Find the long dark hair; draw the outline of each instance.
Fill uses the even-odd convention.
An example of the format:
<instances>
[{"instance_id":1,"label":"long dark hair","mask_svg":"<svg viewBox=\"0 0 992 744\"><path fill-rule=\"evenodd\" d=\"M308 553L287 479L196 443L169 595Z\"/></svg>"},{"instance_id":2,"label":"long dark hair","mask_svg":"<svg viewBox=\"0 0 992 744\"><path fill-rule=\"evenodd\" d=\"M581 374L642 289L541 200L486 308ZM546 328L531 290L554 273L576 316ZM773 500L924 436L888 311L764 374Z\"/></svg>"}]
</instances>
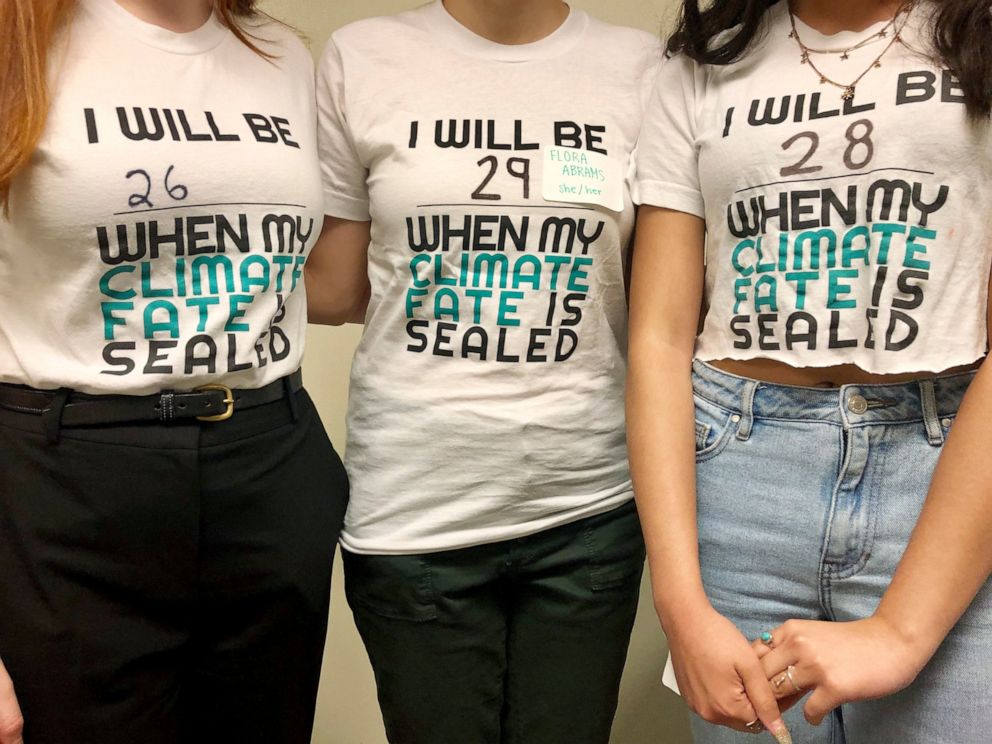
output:
<instances>
[{"instance_id":1,"label":"long dark hair","mask_svg":"<svg viewBox=\"0 0 992 744\"><path fill-rule=\"evenodd\" d=\"M932 31L932 48L935 61L953 72L958 79L963 90L969 114L976 119L989 118L992 113L992 0L937 0L933 4ZM698 0L684 0L676 31L670 38L667 47L668 54L682 53L704 64L726 65L739 59L746 54L760 34L765 14L771 7L784 0L718 0L704 10ZM736 27L734 32L727 35L714 44L715 38Z\"/></svg>"}]
</instances>

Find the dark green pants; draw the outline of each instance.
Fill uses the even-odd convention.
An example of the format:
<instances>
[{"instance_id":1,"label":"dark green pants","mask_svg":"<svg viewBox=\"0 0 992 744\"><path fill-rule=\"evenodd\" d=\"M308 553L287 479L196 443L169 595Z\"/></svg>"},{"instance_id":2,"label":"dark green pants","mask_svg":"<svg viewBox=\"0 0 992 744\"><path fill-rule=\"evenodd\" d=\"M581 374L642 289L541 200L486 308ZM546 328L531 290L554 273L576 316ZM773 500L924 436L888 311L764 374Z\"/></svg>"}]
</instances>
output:
<instances>
[{"instance_id":1,"label":"dark green pants","mask_svg":"<svg viewBox=\"0 0 992 744\"><path fill-rule=\"evenodd\" d=\"M390 744L607 744L637 604L645 553L636 510L632 502L613 511L517 540L431 554L399 556L344 554L347 595L373 667Z\"/></svg>"}]
</instances>

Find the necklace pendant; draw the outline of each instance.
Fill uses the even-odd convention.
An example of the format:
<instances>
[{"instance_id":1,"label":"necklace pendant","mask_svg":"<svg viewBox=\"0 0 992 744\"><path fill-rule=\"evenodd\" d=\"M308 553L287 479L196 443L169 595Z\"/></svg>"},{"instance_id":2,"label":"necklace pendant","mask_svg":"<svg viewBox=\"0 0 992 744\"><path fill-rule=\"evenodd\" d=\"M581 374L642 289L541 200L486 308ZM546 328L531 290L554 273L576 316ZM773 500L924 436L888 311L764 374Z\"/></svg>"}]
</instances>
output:
<instances>
[{"instance_id":1,"label":"necklace pendant","mask_svg":"<svg viewBox=\"0 0 992 744\"><path fill-rule=\"evenodd\" d=\"M825 84L828 82L826 77L821 75L820 78L820 85Z\"/></svg>"},{"instance_id":2,"label":"necklace pendant","mask_svg":"<svg viewBox=\"0 0 992 744\"><path fill-rule=\"evenodd\" d=\"M847 86L844 90L841 96L842 100L848 101L853 99L855 95L855 86Z\"/></svg>"},{"instance_id":3,"label":"necklace pendant","mask_svg":"<svg viewBox=\"0 0 992 744\"><path fill-rule=\"evenodd\" d=\"M848 60L850 55L846 51L841 54L840 59L843 60Z\"/></svg>"}]
</instances>

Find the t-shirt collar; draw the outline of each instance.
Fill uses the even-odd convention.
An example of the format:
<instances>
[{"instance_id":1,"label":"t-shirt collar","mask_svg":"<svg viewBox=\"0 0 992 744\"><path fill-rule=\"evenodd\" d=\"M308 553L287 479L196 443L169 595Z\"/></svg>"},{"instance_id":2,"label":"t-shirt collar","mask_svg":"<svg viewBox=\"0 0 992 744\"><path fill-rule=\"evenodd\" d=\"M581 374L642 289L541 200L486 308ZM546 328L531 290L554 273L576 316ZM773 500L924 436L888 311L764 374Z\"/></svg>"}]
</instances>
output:
<instances>
[{"instance_id":1,"label":"t-shirt collar","mask_svg":"<svg viewBox=\"0 0 992 744\"><path fill-rule=\"evenodd\" d=\"M113 0L81 0L81 4L86 11L122 30L132 38L162 50L178 54L198 54L206 52L214 48L230 35L228 29L220 22L215 13L199 28L189 32L178 33L144 21L137 17Z\"/></svg>"},{"instance_id":2,"label":"t-shirt collar","mask_svg":"<svg viewBox=\"0 0 992 744\"><path fill-rule=\"evenodd\" d=\"M451 47L469 55L501 62L526 62L551 58L563 54L577 42L587 27L588 17L585 13L570 6L568 15L563 23L551 34L535 42L516 45L500 44L478 35L457 21L444 6L442 0L436 0L424 8L430 33L435 33Z\"/></svg>"},{"instance_id":3,"label":"t-shirt collar","mask_svg":"<svg viewBox=\"0 0 992 744\"><path fill-rule=\"evenodd\" d=\"M816 48L842 49L859 43L868 39L882 31L891 22L888 20L880 21L860 31L843 30L833 34L825 34L810 26L797 16L796 21L796 26L803 42L806 46ZM788 2L781 2L779 11L785 18L785 23L788 24L789 6Z\"/></svg>"}]
</instances>

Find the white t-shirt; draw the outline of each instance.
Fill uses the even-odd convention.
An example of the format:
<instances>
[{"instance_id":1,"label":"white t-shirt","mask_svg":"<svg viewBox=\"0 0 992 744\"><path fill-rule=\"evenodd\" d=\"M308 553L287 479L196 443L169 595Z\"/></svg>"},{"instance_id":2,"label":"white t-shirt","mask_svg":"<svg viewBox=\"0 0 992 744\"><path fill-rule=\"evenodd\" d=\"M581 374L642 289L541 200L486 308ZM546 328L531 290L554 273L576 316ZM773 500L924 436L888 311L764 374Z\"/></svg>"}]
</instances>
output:
<instances>
[{"instance_id":1,"label":"white t-shirt","mask_svg":"<svg viewBox=\"0 0 992 744\"><path fill-rule=\"evenodd\" d=\"M178 34L144 23L111 0L82 0L61 49L53 57L53 100L42 139L28 168L13 183L9 220L0 219L0 380L48 389L65 386L87 393L147 394L167 388L188 389L212 381L243 388L256 388L298 369L303 348L307 314L302 278L303 263L322 226L322 198L316 150L313 66L309 53L292 31L272 21L245 27L275 59L262 59L214 18L192 33Z\"/></svg>"},{"instance_id":2,"label":"white t-shirt","mask_svg":"<svg viewBox=\"0 0 992 744\"><path fill-rule=\"evenodd\" d=\"M703 360L768 358L811 367L852 363L872 373L939 371L979 360L986 352L986 309L992 249L992 144L989 125L968 124L960 90L950 73L934 68L925 56L927 7L916 7L902 33L906 45L897 42L857 85L854 100L842 101L841 90L824 82L801 58L784 0L770 10L765 37L739 62L725 66L702 66L679 54L663 65L647 114L639 148L636 182L640 202L705 217L707 227L706 316L695 354ZM814 55L814 63L831 79L847 84L872 64L893 35L877 36L885 23L862 32L825 36L796 20L803 44L818 49L844 49L876 34L873 42L841 59L840 55Z\"/></svg>"},{"instance_id":3,"label":"white t-shirt","mask_svg":"<svg viewBox=\"0 0 992 744\"><path fill-rule=\"evenodd\" d=\"M439 1L401 15L358 22L335 32L323 56L318 75L319 132L327 214L372 223L369 270L372 291L365 331L353 362L346 462L353 485L342 544L354 552L403 554L444 550L520 537L616 507L632 498L625 444L623 396L626 312L623 263L634 215L626 180L644 106L661 55L658 42L647 33L607 25L573 9L561 28L541 41L516 47L491 43L459 25Z\"/></svg>"}]
</instances>

